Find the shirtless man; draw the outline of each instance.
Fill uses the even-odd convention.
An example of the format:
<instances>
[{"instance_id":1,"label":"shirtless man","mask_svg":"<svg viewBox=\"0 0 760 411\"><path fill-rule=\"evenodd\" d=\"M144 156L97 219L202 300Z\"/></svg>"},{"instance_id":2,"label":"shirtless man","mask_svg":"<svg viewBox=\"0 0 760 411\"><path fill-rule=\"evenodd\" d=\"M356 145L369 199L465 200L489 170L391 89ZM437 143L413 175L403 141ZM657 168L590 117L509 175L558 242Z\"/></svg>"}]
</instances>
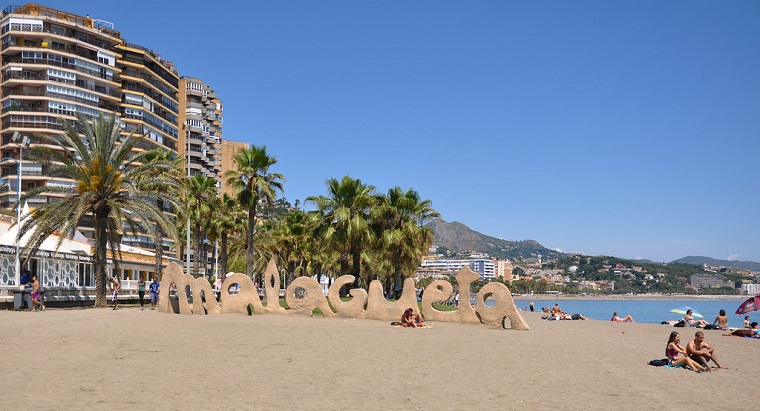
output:
<instances>
[{"instance_id":1,"label":"shirtless man","mask_svg":"<svg viewBox=\"0 0 760 411\"><path fill-rule=\"evenodd\" d=\"M40 290L39 292L40 285L39 281L36 275L32 275L32 289L31 291L32 307L29 311L35 311L36 306L40 306L42 312L45 310L45 306L41 303L40 298Z\"/></svg>"},{"instance_id":2,"label":"shirtless man","mask_svg":"<svg viewBox=\"0 0 760 411\"><path fill-rule=\"evenodd\" d=\"M686 355L698 363L704 365L708 371L711 369L707 363L711 360L717 365L717 368L725 368L718 360L715 355L714 348L704 342L704 336L703 332L699 331L695 333L695 338L687 344L686 351Z\"/></svg>"},{"instance_id":3,"label":"shirtless man","mask_svg":"<svg viewBox=\"0 0 760 411\"><path fill-rule=\"evenodd\" d=\"M113 310L119 309L118 308L118 294L120 287L120 283L117 277L115 275L111 280L111 284L113 292L112 297L113 306Z\"/></svg>"}]
</instances>

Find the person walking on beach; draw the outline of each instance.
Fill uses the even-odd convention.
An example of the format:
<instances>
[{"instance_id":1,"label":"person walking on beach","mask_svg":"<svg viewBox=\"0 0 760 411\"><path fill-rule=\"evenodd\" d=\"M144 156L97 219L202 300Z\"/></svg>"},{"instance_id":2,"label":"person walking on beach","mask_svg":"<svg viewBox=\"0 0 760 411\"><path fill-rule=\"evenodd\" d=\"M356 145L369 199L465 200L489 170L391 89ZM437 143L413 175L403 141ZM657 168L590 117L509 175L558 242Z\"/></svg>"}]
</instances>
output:
<instances>
[{"instance_id":1,"label":"person walking on beach","mask_svg":"<svg viewBox=\"0 0 760 411\"><path fill-rule=\"evenodd\" d=\"M118 308L118 294L120 287L120 283L117 277L118 276L113 276L111 280L111 284L113 292L112 294L113 310L117 310Z\"/></svg>"},{"instance_id":2,"label":"person walking on beach","mask_svg":"<svg viewBox=\"0 0 760 411\"><path fill-rule=\"evenodd\" d=\"M152 283L150 285L150 292L151 310L155 310L156 305L158 301L159 289L160 284L157 281L157 277L153 277Z\"/></svg>"},{"instance_id":3,"label":"person walking on beach","mask_svg":"<svg viewBox=\"0 0 760 411\"><path fill-rule=\"evenodd\" d=\"M711 359L717 366L717 368L725 368L718 360L716 357L714 348L705 342L704 341L704 333L698 330L695 334L695 338L687 344L686 353L691 359L705 367L710 372L710 367L708 363Z\"/></svg>"},{"instance_id":4,"label":"person walking on beach","mask_svg":"<svg viewBox=\"0 0 760 411\"><path fill-rule=\"evenodd\" d=\"M458 291L456 291L454 297L454 305L455 307L459 307L459 305L460 299Z\"/></svg>"},{"instance_id":5,"label":"person walking on beach","mask_svg":"<svg viewBox=\"0 0 760 411\"><path fill-rule=\"evenodd\" d=\"M146 289L146 285L145 276L141 275L138 281L138 288L137 288L140 306L142 311L143 309L144 311L144 298Z\"/></svg>"},{"instance_id":6,"label":"person walking on beach","mask_svg":"<svg viewBox=\"0 0 760 411\"><path fill-rule=\"evenodd\" d=\"M41 311L45 311L45 307L40 300L40 284L38 279L36 275L32 275L32 288L30 296L31 296L32 304L30 311L36 311L35 308L40 305Z\"/></svg>"},{"instance_id":7,"label":"person walking on beach","mask_svg":"<svg viewBox=\"0 0 760 411\"><path fill-rule=\"evenodd\" d=\"M630 322L635 323L635 321L631 315L627 315L627 316L623 318L619 317L617 312L614 312L612 317L611 320L613 322Z\"/></svg>"}]
</instances>

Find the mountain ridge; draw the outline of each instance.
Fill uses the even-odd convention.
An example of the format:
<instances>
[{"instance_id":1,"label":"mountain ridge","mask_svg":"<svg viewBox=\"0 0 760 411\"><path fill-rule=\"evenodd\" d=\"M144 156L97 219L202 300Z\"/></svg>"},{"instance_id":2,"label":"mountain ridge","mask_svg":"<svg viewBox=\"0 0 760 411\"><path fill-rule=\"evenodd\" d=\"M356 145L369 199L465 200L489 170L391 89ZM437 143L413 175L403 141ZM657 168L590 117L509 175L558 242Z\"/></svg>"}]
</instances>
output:
<instances>
[{"instance_id":1,"label":"mountain ridge","mask_svg":"<svg viewBox=\"0 0 760 411\"><path fill-rule=\"evenodd\" d=\"M433 230L434 238L433 246L442 247L452 251L459 252L467 251L487 254L493 257L501 259L521 259L536 258L540 255L544 260L559 258L566 254L545 247L534 240L511 241L486 235L473 230L461 222L447 222L441 219L436 219L425 225Z\"/></svg>"},{"instance_id":2,"label":"mountain ridge","mask_svg":"<svg viewBox=\"0 0 760 411\"><path fill-rule=\"evenodd\" d=\"M434 237L433 246L445 248L450 251L483 253L495 258L516 260L532 258L538 258L539 253L544 261L565 257L576 253L565 253L550 249L533 240L512 241L494 237L473 230L463 223L457 221L449 223L442 219L437 219L425 224L433 231ZM760 272L760 263L752 261L740 261L722 260L700 256L688 256L669 262L697 265L723 266L725 267L743 269ZM648 260L630 260L635 261L652 262Z\"/></svg>"},{"instance_id":3,"label":"mountain ridge","mask_svg":"<svg viewBox=\"0 0 760 411\"><path fill-rule=\"evenodd\" d=\"M698 265L706 264L710 266L721 266L731 268L744 269L752 271L760 271L760 263L752 261L724 260L701 256L687 256L671 262L672 263L680 263Z\"/></svg>"}]
</instances>

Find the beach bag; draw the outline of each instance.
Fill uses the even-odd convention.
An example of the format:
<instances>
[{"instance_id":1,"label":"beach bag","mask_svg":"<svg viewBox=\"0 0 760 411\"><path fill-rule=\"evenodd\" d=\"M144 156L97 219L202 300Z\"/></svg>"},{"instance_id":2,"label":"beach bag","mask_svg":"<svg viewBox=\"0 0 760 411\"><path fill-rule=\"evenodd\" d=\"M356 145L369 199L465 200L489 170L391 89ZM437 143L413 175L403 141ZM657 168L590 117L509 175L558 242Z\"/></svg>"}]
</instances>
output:
<instances>
[{"instance_id":1,"label":"beach bag","mask_svg":"<svg viewBox=\"0 0 760 411\"><path fill-rule=\"evenodd\" d=\"M664 366L668 365L669 362L668 359L656 359L649 361L648 364L654 366Z\"/></svg>"},{"instance_id":2,"label":"beach bag","mask_svg":"<svg viewBox=\"0 0 760 411\"><path fill-rule=\"evenodd\" d=\"M709 324L703 327L705 328L703 329L708 330L716 329L720 329L722 328L718 326L713 324Z\"/></svg>"},{"instance_id":3,"label":"beach bag","mask_svg":"<svg viewBox=\"0 0 760 411\"><path fill-rule=\"evenodd\" d=\"M684 320L680 320L680 321L672 326L676 327L686 327L686 324Z\"/></svg>"}]
</instances>

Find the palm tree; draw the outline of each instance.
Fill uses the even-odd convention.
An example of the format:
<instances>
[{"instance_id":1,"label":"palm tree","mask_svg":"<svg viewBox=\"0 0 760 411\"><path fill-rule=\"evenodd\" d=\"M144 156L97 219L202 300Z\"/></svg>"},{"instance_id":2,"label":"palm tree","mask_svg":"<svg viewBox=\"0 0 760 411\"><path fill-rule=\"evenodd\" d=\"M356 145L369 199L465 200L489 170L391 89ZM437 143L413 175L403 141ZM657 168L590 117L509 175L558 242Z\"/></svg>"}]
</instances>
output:
<instances>
[{"instance_id":1,"label":"palm tree","mask_svg":"<svg viewBox=\"0 0 760 411\"><path fill-rule=\"evenodd\" d=\"M339 254L340 275L351 274L355 277L354 287L358 287L361 270L362 253L371 240L373 235L369 225L370 210L377 200L374 194L375 186L363 184L360 179L353 179L349 176L345 176L340 180L333 178L327 180L328 196L310 196L306 201L315 203L322 222L318 232Z\"/></svg>"},{"instance_id":2,"label":"palm tree","mask_svg":"<svg viewBox=\"0 0 760 411\"><path fill-rule=\"evenodd\" d=\"M313 234L317 221L313 215L297 209L293 209L288 211L282 220L277 222L274 235L276 242L276 248L279 257L278 266L282 267L293 276L305 274L308 266L308 252L310 243L313 241Z\"/></svg>"},{"instance_id":3,"label":"palm tree","mask_svg":"<svg viewBox=\"0 0 760 411\"><path fill-rule=\"evenodd\" d=\"M216 198L216 180L201 174L196 174L187 181L187 205L192 228L192 233L194 240L194 252L193 272L198 276L201 260L201 249L203 245L204 236L207 226L208 228L212 209L211 206ZM191 248L188 244L187 251Z\"/></svg>"},{"instance_id":4,"label":"palm tree","mask_svg":"<svg viewBox=\"0 0 760 411\"><path fill-rule=\"evenodd\" d=\"M430 200L422 200L417 192L412 189L405 191L398 187L392 187L382 199L381 205L373 210L376 224L379 229L380 244L388 257L393 268L394 290L398 294L403 287L402 278L411 275L420 262L421 258L426 252L433 240L432 229L422 226L428 219L441 217L439 213L432 208Z\"/></svg>"},{"instance_id":5,"label":"palm tree","mask_svg":"<svg viewBox=\"0 0 760 411\"><path fill-rule=\"evenodd\" d=\"M167 171L159 168L155 168L150 172L138 175L138 178L141 188L156 189L167 193L170 199L169 204L174 211L180 208L179 194L184 178L181 173L179 165L182 159L174 157L170 151L159 148L146 153L144 158L147 163L165 164L171 163L173 168ZM160 280L163 266L163 230L157 230L154 238L155 252L155 274ZM167 201L163 198L156 198L156 207L160 210L165 210ZM154 186L146 186L146 184L151 184Z\"/></svg>"},{"instance_id":6,"label":"palm tree","mask_svg":"<svg viewBox=\"0 0 760 411\"><path fill-rule=\"evenodd\" d=\"M219 256L221 279L228 272L227 268L228 250L229 236L245 232L245 225L243 221L245 216L245 212L235 199L224 192L221 197L217 197L217 201L214 204L214 212L211 216L212 237L220 240L220 247Z\"/></svg>"},{"instance_id":7,"label":"palm tree","mask_svg":"<svg viewBox=\"0 0 760 411\"><path fill-rule=\"evenodd\" d=\"M253 241L257 222L256 213L259 202L271 203L276 197L276 191L283 191L284 177L278 173L270 173L269 168L277 162L276 158L267 154L266 146L252 146L251 148L241 150L234 158L238 170L229 170L225 174L228 183L238 194L238 199L243 207L247 210L248 216L246 236L246 273L249 277L253 277L253 264L254 248Z\"/></svg>"},{"instance_id":8,"label":"palm tree","mask_svg":"<svg viewBox=\"0 0 760 411\"><path fill-rule=\"evenodd\" d=\"M56 232L62 233L58 246L62 243L64 236L73 237L80 220L87 215L93 215L95 251L94 267L96 290L95 307L105 307L107 248L111 244L111 255L118 270L120 255L120 238L128 228L132 232L141 227L154 236L157 227L174 236L174 227L154 202L157 198L173 201L166 192L150 188L149 179L138 181L136 177L158 170L169 170L172 165L161 162L145 162L146 152L132 153L133 149L142 137L127 136L119 145L119 123L115 117L98 117L91 121L78 113L76 125L64 123L64 134L56 136L39 136L50 145L33 147L32 154L36 161L49 167L50 175L74 179L76 183L74 187L44 186L30 190L23 196L22 201L44 193L60 193L69 195L59 201L42 204L31 212L31 217L22 222L17 240L29 232L34 240L24 251L26 258L34 253L48 236Z\"/></svg>"}]
</instances>

